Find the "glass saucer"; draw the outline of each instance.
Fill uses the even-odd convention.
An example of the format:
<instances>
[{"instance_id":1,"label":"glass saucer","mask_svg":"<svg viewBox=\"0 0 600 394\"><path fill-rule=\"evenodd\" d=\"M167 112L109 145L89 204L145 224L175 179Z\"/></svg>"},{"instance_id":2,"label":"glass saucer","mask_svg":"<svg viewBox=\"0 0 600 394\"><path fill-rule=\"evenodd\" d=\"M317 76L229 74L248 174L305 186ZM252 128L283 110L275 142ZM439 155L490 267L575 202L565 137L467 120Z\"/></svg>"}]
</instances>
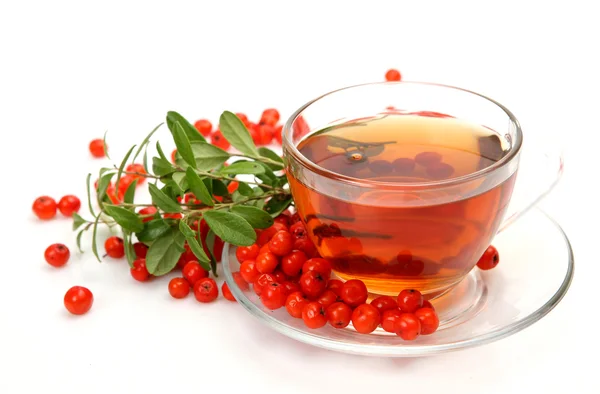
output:
<instances>
[{"instance_id":1,"label":"glass saucer","mask_svg":"<svg viewBox=\"0 0 600 394\"><path fill-rule=\"evenodd\" d=\"M476 268L459 284L445 295L432 302L438 312L441 324L437 332L410 342L404 341L396 335L387 333L381 329L367 335L357 333L351 326L344 329L336 329L328 325L319 329L308 329L301 319L292 318L284 308L272 312L263 307L259 298L252 290L242 291L232 278L232 272L240 271L234 247L225 246L222 263L225 278L234 296L245 309L272 329L299 341L322 348L354 354L385 357L410 357L436 354L486 344L513 334L533 324L552 310L562 299L569 287L573 276L574 264L573 254L569 240L560 225L539 209L533 209L496 237L493 242L500 254L500 263L494 270L482 271Z\"/></svg>"}]
</instances>

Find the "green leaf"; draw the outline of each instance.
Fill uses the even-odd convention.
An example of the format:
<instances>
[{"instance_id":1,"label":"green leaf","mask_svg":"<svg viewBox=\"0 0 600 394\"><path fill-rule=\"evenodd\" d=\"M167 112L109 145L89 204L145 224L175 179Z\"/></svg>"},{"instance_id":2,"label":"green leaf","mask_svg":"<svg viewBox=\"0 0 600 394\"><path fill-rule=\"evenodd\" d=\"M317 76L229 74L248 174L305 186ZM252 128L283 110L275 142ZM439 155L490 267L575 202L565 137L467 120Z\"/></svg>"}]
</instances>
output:
<instances>
[{"instance_id":1,"label":"green leaf","mask_svg":"<svg viewBox=\"0 0 600 394\"><path fill-rule=\"evenodd\" d=\"M168 162L170 162L169 161L165 155L163 151L159 141L157 141L156 145L157 153L158 153L160 158Z\"/></svg>"},{"instance_id":2,"label":"green leaf","mask_svg":"<svg viewBox=\"0 0 600 394\"><path fill-rule=\"evenodd\" d=\"M269 213L273 217L277 216L286 209L288 208L292 201L291 195L283 197L279 196L271 198L265 205L264 210Z\"/></svg>"},{"instance_id":3,"label":"green leaf","mask_svg":"<svg viewBox=\"0 0 600 394\"><path fill-rule=\"evenodd\" d=\"M260 174L265 172L265 168L257 162L245 161L240 161L233 163L229 166L224 168L219 172L222 174Z\"/></svg>"},{"instance_id":4,"label":"green leaf","mask_svg":"<svg viewBox=\"0 0 600 394\"><path fill-rule=\"evenodd\" d=\"M122 174L128 159L132 152L135 147L135 145L130 148L130 149L125 156L121 163L117 173L117 178L115 184L115 189L118 190L120 189L118 188Z\"/></svg>"},{"instance_id":5,"label":"green leaf","mask_svg":"<svg viewBox=\"0 0 600 394\"><path fill-rule=\"evenodd\" d=\"M186 171L186 177L188 181L189 187L197 199L199 199L204 204L209 206L213 206L214 204L212 197L205 185L196 172L190 166Z\"/></svg>"},{"instance_id":6,"label":"green leaf","mask_svg":"<svg viewBox=\"0 0 600 394\"><path fill-rule=\"evenodd\" d=\"M243 218L233 213L222 211L209 210L205 212L203 216L206 222L213 232L223 240L237 246L251 246L256 240L256 233L250 224Z\"/></svg>"},{"instance_id":7,"label":"green leaf","mask_svg":"<svg viewBox=\"0 0 600 394\"><path fill-rule=\"evenodd\" d=\"M266 184L272 186L277 186L278 182L277 177L271 168L266 164L261 162L257 162L257 164L261 165L265 169L264 174L257 174L257 178L258 178Z\"/></svg>"},{"instance_id":8,"label":"green leaf","mask_svg":"<svg viewBox=\"0 0 600 394\"><path fill-rule=\"evenodd\" d=\"M229 192L226 185L222 181L217 179L213 179L212 186L213 193L214 195L223 197L229 195Z\"/></svg>"},{"instance_id":9,"label":"green leaf","mask_svg":"<svg viewBox=\"0 0 600 394\"><path fill-rule=\"evenodd\" d=\"M284 168L284 164L283 160L278 154L271 150L265 147L261 147L258 149L259 155L281 164L277 164L265 163L269 168L275 171L277 170L281 170Z\"/></svg>"},{"instance_id":10,"label":"green leaf","mask_svg":"<svg viewBox=\"0 0 600 394\"><path fill-rule=\"evenodd\" d=\"M139 232L143 230L144 226L142 221L140 217L135 213L127 209L120 206L112 205L105 204L104 208L105 212L109 215L124 229L133 232Z\"/></svg>"},{"instance_id":11,"label":"green leaf","mask_svg":"<svg viewBox=\"0 0 600 394\"><path fill-rule=\"evenodd\" d=\"M188 183L189 183L186 179L186 173L182 172L177 172L172 175L172 178L176 185L180 188L182 193L184 193L188 188Z\"/></svg>"},{"instance_id":12,"label":"green leaf","mask_svg":"<svg viewBox=\"0 0 600 394\"><path fill-rule=\"evenodd\" d=\"M202 171L208 171L224 163L230 156L230 154L218 147L207 143L195 142L190 144L196 163L196 169ZM182 168L186 169L189 165L182 157L178 151L176 157L176 164Z\"/></svg>"},{"instance_id":13,"label":"green leaf","mask_svg":"<svg viewBox=\"0 0 600 394\"><path fill-rule=\"evenodd\" d=\"M150 184L148 185L152 200L154 205L165 212L170 213L176 213L182 211L181 206L176 202L171 199L164 193L154 184Z\"/></svg>"},{"instance_id":14,"label":"green leaf","mask_svg":"<svg viewBox=\"0 0 600 394\"><path fill-rule=\"evenodd\" d=\"M255 187L253 188L252 188L254 197L255 196L260 196L264 194L264 190L259 187Z\"/></svg>"},{"instance_id":15,"label":"green leaf","mask_svg":"<svg viewBox=\"0 0 600 394\"><path fill-rule=\"evenodd\" d=\"M176 265L184 250L184 235L177 229L173 229L165 233L153 242L149 247L146 258L146 266L149 273L157 276L161 276L170 272Z\"/></svg>"},{"instance_id":16,"label":"green leaf","mask_svg":"<svg viewBox=\"0 0 600 394\"><path fill-rule=\"evenodd\" d=\"M243 196L249 197L253 195L253 191L251 187L247 184L245 182L241 182L240 180L237 191Z\"/></svg>"},{"instance_id":17,"label":"green leaf","mask_svg":"<svg viewBox=\"0 0 600 394\"><path fill-rule=\"evenodd\" d=\"M220 117L219 124L220 130L227 141L234 147L244 154L255 158L259 156L258 151L246 127L243 123L234 113L225 110Z\"/></svg>"},{"instance_id":18,"label":"green leaf","mask_svg":"<svg viewBox=\"0 0 600 394\"><path fill-rule=\"evenodd\" d=\"M91 174L90 172L87 176L86 181L87 197L88 203L88 207L91 214L95 217L96 217L96 215L91 202Z\"/></svg>"},{"instance_id":19,"label":"green leaf","mask_svg":"<svg viewBox=\"0 0 600 394\"><path fill-rule=\"evenodd\" d=\"M92 243L92 250L98 261L101 262L101 259L98 252L97 243L97 229L99 221L101 215L98 215L95 221L93 226Z\"/></svg>"},{"instance_id":20,"label":"green leaf","mask_svg":"<svg viewBox=\"0 0 600 394\"><path fill-rule=\"evenodd\" d=\"M147 151L147 145L149 145L150 140L151 136L165 123L160 123L150 132L142 142L135 154L132 160L134 162L141 152L141 151L146 145L146 148L145 152ZM147 160L146 159L144 163L144 167L147 171L147 166L146 164Z\"/></svg>"},{"instance_id":21,"label":"green leaf","mask_svg":"<svg viewBox=\"0 0 600 394\"><path fill-rule=\"evenodd\" d=\"M73 220L73 231L77 230L82 224L86 223L86 220L81 217L78 213L74 212L72 216Z\"/></svg>"},{"instance_id":22,"label":"green leaf","mask_svg":"<svg viewBox=\"0 0 600 394\"><path fill-rule=\"evenodd\" d=\"M81 238L84 232L88 230L91 224L89 224L89 225L79 231L77 235L76 242L77 247L80 253L84 253L84 252L81 247Z\"/></svg>"},{"instance_id":23,"label":"green leaf","mask_svg":"<svg viewBox=\"0 0 600 394\"><path fill-rule=\"evenodd\" d=\"M136 188L138 183L139 179L135 179L128 187L124 195L124 203L131 204L133 204L135 195Z\"/></svg>"},{"instance_id":24,"label":"green leaf","mask_svg":"<svg viewBox=\"0 0 600 394\"><path fill-rule=\"evenodd\" d=\"M155 175L160 176L164 176L172 173L176 171L176 168L167 160L163 159L159 157L155 157L151 160L153 161L153 166L152 170Z\"/></svg>"},{"instance_id":25,"label":"green leaf","mask_svg":"<svg viewBox=\"0 0 600 394\"><path fill-rule=\"evenodd\" d=\"M111 171L115 171L115 169L113 168L108 168L104 167L102 168L101 168L99 172L100 176L104 175L106 173Z\"/></svg>"},{"instance_id":26,"label":"green leaf","mask_svg":"<svg viewBox=\"0 0 600 394\"><path fill-rule=\"evenodd\" d=\"M186 238L191 251L194 253L203 269L207 271L211 271L210 258L206 254L203 249L198 242L196 238Z\"/></svg>"},{"instance_id":27,"label":"green leaf","mask_svg":"<svg viewBox=\"0 0 600 394\"><path fill-rule=\"evenodd\" d=\"M129 233L127 231L123 231L123 235L125 254L130 268L133 268L133 261L135 261L137 257L131 241L131 237Z\"/></svg>"},{"instance_id":28,"label":"green leaf","mask_svg":"<svg viewBox=\"0 0 600 394\"><path fill-rule=\"evenodd\" d=\"M163 218L158 218L145 223L144 224L144 229L136 234L137 239L141 242L148 243L153 242L171 229L169 225Z\"/></svg>"},{"instance_id":29,"label":"green leaf","mask_svg":"<svg viewBox=\"0 0 600 394\"><path fill-rule=\"evenodd\" d=\"M194 154L191 147L190 142L180 123L176 121L171 129L171 130L177 149L178 154L183 158L187 164L194 168L197 166Z\"/></svg>"},{"instance_id":30,"label":"green leaf","mask_svg":"<svg viewBox=\"0 0 600 394\"><path fill-rule=\"evenodd\" d=\"M145 150L144 148L143 163L144 169L147 171L149 171L148 162L148 156L147 158L148 148L149 144L147 144Z\"/></svg>"},{"instance_id":31,"label":"green leaf","mask_svg":"<svg viewBox=\"0 0 600 394\"><path fill-rule=\"evenodd\" d=\"M206 178L202 180L208 191L211 196L213 195L213 186L212 179L210 178Z\"/></svg>"},{"instance_id":32,"label":"green leaf","mask_svg":"<svg viewBox=\"0 0 600 394\"><path fill-rule=\"evenodd\" d=\"M187 137L190 142L198 141L202 142L206 142L205 138L204 138L194 126L182 116L178 113L174 111L168 111L166 120L168 128L172 131L174 127L175 123L179 123L182 127Z\"/></svg>"},{"instance_id":33,"label":"green leaf","mask_svg":"<svg viewBox=\"0 0 600 394\"><path fill-rule=\"evenodd\" d=\"M210 231L207 233L205 241L210 254L210 262L211 270L214 276L217 277L217 262L214 254L215 234L212 230L208 230Z\"/></svg>"},{"instance_id":34,"label":"green leaf","mask_svg":"<svg viewBox=\"0 0 600 394\"><path fill-rule=\"evenodd\" d=\"M106 192L111 182L112 177L116 174L112 173L107 173L109 174L105 174L99 179L98 183L97 196L99 205L101 205L101 201L103 200L106 195Z\"/></svg>"},{"instance_id":35,"label":"green leaf","mask_svg":"<svg viewBox=\"0 0 600 394\"><path fill-rule=\"evenodd\" d=\"M108 148L108 146L106 142L106 139L108 131L107 129L104 134L103 141L103 146L106 157L110 160L112 160L109 155Z\"/></svg>"},{"instance_id":36,"label":"green leaf","mask_svg":"<svg viewBox=\"0 0 600 394\"><path fill-rule=\"evenodd\" d=\"M195 238L196 234L189 226L184 220L180 220L182 221L179 221L179 229L186 239L189 238Z\"/></svg>"},{"instance_id":37,"label":"green leaf","mask_svg":"<svg viewBox=\"0 0 600 394\"><path fill-rule=\"evenodd\" d=\"M269 214L263 210L252 206L237 205L232 207L230 211L246 220L252 227L258 229L262 229L270 227L274 222L273 218Z\"/></svg>"}]
</instances>

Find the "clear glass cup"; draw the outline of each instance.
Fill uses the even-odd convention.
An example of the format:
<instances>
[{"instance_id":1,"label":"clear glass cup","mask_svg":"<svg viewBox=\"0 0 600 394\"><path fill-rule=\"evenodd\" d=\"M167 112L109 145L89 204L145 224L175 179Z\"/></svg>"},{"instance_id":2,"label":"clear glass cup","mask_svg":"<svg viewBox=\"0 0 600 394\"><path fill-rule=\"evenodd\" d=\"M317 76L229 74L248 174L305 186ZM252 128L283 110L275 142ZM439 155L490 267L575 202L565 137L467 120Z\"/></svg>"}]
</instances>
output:
<instances>
[{"instance_id":1,"label":"clear glass cup","mask_svg":"<svg viewBox=\"0 0 600 394\"><path fill-rule=\"evenodd\" d=\"M402 82L394 83L385 82L354 86L328 93L306 104L293 114L283 128L283 149L288 179L296 207L307 228L309 236L322 256L332 261L335 275L344 280L362 279L371 293L396 295L402 289L417 288L430 299L446 292L462 280L473 268L498 231L505 228L549 192L558 178L554 168L550 177L538 177L545 181L535 190L528 190L517 206L509 204L519 168L523 135L517 119L505 106L485 96L459 88L427 83ZM492 129L496 144L502 148L502 157L492 165L462 176L445 179L404 182L400 180L388 181L355 178L330 171L312 162L299 151L298 145L320 130L360 119L372 119L390 114L390 105L393 113L418 113L436 117L443 114ZM439 127L440 139L445 128Z\"/></svg>"}]
</instances>

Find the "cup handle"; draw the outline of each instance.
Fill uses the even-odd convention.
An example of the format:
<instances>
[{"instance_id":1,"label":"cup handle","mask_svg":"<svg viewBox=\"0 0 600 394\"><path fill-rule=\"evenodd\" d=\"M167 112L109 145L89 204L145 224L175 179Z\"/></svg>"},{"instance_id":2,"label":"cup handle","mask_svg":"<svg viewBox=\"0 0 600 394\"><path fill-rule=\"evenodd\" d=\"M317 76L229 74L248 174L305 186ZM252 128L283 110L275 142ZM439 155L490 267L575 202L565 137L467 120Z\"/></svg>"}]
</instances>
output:
<instances>
[{"instance_id":1,"label":"cup handle","mask_svg":"<svg viewBox=\"0 0 600 394\"><path fill-rule=\"evenodd\" d=\"M523 215L535 206L554 189L563 175L564 161L563 151L557 150L545 150L537 148L528 152L524 151L521 154L519 168L512 198L505 216L504 220L501 224L497 233L500 233L514 223Z\"/></svg>"}]
</instances>

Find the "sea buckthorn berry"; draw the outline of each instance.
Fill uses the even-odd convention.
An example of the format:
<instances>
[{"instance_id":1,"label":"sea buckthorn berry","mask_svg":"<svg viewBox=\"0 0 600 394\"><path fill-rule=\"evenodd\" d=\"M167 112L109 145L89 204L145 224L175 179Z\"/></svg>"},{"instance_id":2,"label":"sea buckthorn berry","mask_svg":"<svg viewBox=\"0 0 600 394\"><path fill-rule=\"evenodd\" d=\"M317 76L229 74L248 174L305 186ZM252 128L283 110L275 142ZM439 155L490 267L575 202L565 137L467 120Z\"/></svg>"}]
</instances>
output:
<instances>
[{"instance_id":1,"label":"sea buckthorn berry","mask_svg":"<svg viewBox=\"0 0 600 394\"><path fill-rule=\"evenodd\" d=\"M147 254L149 247L143 243L139 242L137 242L133 244L133 248L135 253L138 258L145 258Z\"/></svg>"},{"instance_id":2,"label":"sea buckthorn berry","mask_svg":"<svg viewBox=\"0 0 600 394\"><path fill-rule=\"evenodd\" d=\"M186 264L191 261L197 261L197 258L191 250L187 242L183 245L185 250L180 257L177 263L177 268L183 270Z\"/></svg>"},{"instance_id":3,"label":"sea buckthorn berry","mask_svg":"<svg viewBox=\"0 0 600 394\"><path fill-rule=\"evenodd\" d=\"M153 206L152 206L141 209L138 213L143 216L148 216L143 218L142 219L143 222L148 222L152 220L153 220L153 215L157 214L157 209Z\"/></svg>"},{"instance_id":4,"label":"sea buckthorn berry","mask_svg":"<svg viewBox=\"0 0 600 394\"><path fill-rule=\"evenodd\" d=\"M318 297L317 302L321 303L325 308L329 307L332 304L338 301L338 297L333 291L329 290L326 290Z\"/></svg>"},{"instance_id":5,"label":"sea buckthorn berry","mask_svg":"<svg viewBox=\"0 0 600 394\"><path fill-rule=\"evenodd\" d=\"M265 109L261 115L260 124L266 124L271 126L275 126L279 120L280 116L279 111L273 108L268 108L270 109Z\"/></svg>"},{"instance_id":6,"label":"sea buckthorn berry","mask_svg":"<svg viewBox=\"0 0 600 394\"><path fill-rule=\"evenodd\" d=\"M215 281L211 278L203 278L196 282L193 288L195 297L197 301L204 303L208 303L214 301L218 296L218 287Z\"/></svg>"},{"instance_id":7,"label":"sea buckthorn berry","mask_svg":"<svg viewBox=\"0 0 600 394\"><path fill-rule=\"evenodd\" d=\"M338 279L333 279L329 280L327 288L328 290L332 290L337 296L341 298L341 291L344 282Z\"/></svg>"},{"instance_id":8,"label":"sea buckthorn berry","mask_svg":"<svg viewBox=\"0 0 600 394\"><path fill-rule=\"evenodd\" d=\"M312 257L316 257L318 256L318 252L313 242L307 237L302 237L304 238L295 239L293 249L302 251L307 255L305 256L312 258Z\"/></svg>"},{"instance_id":9,"label":"sea buckthorn berry","mask_svg":"<svg viewBox=\"0 0 600 394\"><path fill-rule=\"evenodd\" d=\"M251 260L256 258L258 256L259 252L259 247L257 244L253 244L249 246L241 246L236 249L236 256L238 260L238 262L242 263L247 260Z\"/></svg>"},{"instance_id":10,"label":"sea buckthorn berry","mask_svg":"<svg viewBox=\"0 0 600 394\"><path fill-rule=\"evenodd\" d=\"M499 261L499 254L496 248L490 245L486 250L482 256L477 263L478 268L482 270L489 270L494 268L498 265Z\"/></svg>"},{"instance_id":11,"label":"sea buckthorn berry","mask_svg":"<svg viewBox=\"0 0 600 394\"><path fill-rule=\"evenodd\" d=\"M121 177L119 181L118 190L120 194L124 195L127 190L131 184L135 179L135 177L131 175L125 175Z\"/></svg>"},{"instance_id":12,"label":"sea buckthorn berry","mask_svg":"<svg viewBox=\"0 0 600 394\"><path fill-rule=\"evenodd\" d=\"M387 310L394 309L398 309L397 301L393 298L389 296L381 296L374 299L370 302L370 304L376 307L381 315Z\"/></svg>"},{"instance_id":13,"label":"sea buckthorn berry","mask_svg":"<svg viewBox=\"0 0 600 394\"><path fill-rule=\"evenodd\" d=\"M233 272L232 275L235 282L239 289L243 291L249 290L249 285L242 276L240 272Z\"/></svg>"},{"instance_id":14,"label":"sea buckthorn berry","mask_svg":"<svg viewBox=\"0 0 600 394\"><path fill-rule=\"evenodd\" d=\"M89 147L90 152L93 156L97 158L101 158L105 156L106 152L105 151L105 145L103 139L95 139L90 142Z\"/></svg>"},{"instance_id":15,"label":"sea buckthorn berry","mask_svg":"<svg viewBox=\"0 0 600 394\"><path fill-rule=\"evenodd\" d=\"M296 222L301 222L301 220L300 216L298 212L295 212L290 218L290 224L292 225L298 223Z\"/></svg>"},{"instance_id":16,"label":"sea buckthorn berry","mask_svg":"<svg viewBox=\"0 0 600 394\"><path fill-rule=\"evenodd\" d=\"M343 301L347 304L352 307L356 307L361 304L365 303L368 297L368 292L366 286L361 280L353 279L345 282L342 287L340 291L340 296Z\"/></svg>"},{"instance_id":17,"label":"sea buckthorn berry","mask_svg":"<svg viewBox=\"0 0 600 394\"><path fill-rule=\"evenodd\" d=\"M398 321L402 313L398 308L394 309L387 310L382 314L381 321L381 325L383 329L387 332L394 333L396 332L395 327L396 322Z\"/></svg>"},{"instance_id":18,"label":"sea buckthorn berry","mask_svg":"<svg viewBox=\"0 0 600 394\"><path fill-rule=\"evenodd\" d=\"M249 121L247 115L243 113L237 113L235 114L247 127L249 123Z\"/></svg>"},{"instance_id":19,"label":"sea buckthorn berry","mask_svg":"<svg viewBox=\"0 0 600 394\"><path fill-rule=\"evenodd\" d=\"M173 298L180 299L187 297L190 291L190 286L187 280L179 277L171 279L168 285L168 289L170 294Z\"/></svg>"},{"instance_id":20,"label":"sea buckthorn berry","mask_svg":"<svg viewBox=\"0 0 600 394\"><path fill-rule=\"evenodd\" d=\"M380 322L380 316L379 312L375 306L368 304L362 304L356 307L352 313L351 319L353 326L357 332L364 334L368 334L374 331L378 326Z\"/></svg>"},{"instance_id":21,"label":"sea buckthorn berry","mask_svg":"<svg viewBox=\"0 0 600 394\"><path fill-rule=\"evenodd\" d=\"M275 279L276 282L281 283L285 282L287 280L287 276L281 271L282 270L276 269L271 274Z\"/></svg>"},{"instance_id":22,"label":"sea buckthorn berry","mask_svg":"<svg viewBox=\"0 0 600 394\"><path fill-rule=\"evenodd\" d=\"M261 274L256 280L253 284L253 286L255 293L259 296L260 296L265 287L270 283L275 282L276 282L275 278L270 274Z\"/></svg>"},{"instance_id":23,"label":"sea buckthorn berry","mask_svg":"<svg viewBox=\"0 0 600 394\"><path fill-rule=\"evenodd\" d=\"M107 255L113 258L121 258L125 255L123 239L119 237L115 236L110 236L105 242L105 249Z\"/></svg>"},{"instance_id":24,"label":"sea buckthorn berry","mask_svg":"<svg viewBox=\"0 0 600 394\"><path fill-rule=\"evenodd\" d=\"M138 259L133 262L133 268L130 268L130 273L133 278L138 281L143 282L147 281L150 275L147 269L146 264L146 260L144 259Z\"/></svg>"},{"instance_id":25,"label":"sea buckthorn berry","mask_svg":"<svg viewBox=\"0 0 600 394\"><path fill-rule=\"evenodd\" d=\"M398 70L394 69L390 69L386 72L385 77L386 81L392 82L393 81L401 81L401 74Z\"/></svg>"},{"instance_id":26,"label":"sea buckthorn berry","mask_svg":"<svg viewBox=\"0 0 600 394\"><path fill-rule=\"evenodd\" d=\"M285 256L281 260L280 267L283 272L287 275L291 277L297 277L301 273L303 265L307 261L307 257L305 253L299 250L295 250Z\"/></svg>"},{"instance_id":27,"label":"sea buckthorn berry","mask_svg":"<svg viewBox=\"0 0 600 394\"><path fill-rule=\"evenodd\" d=\"M47 263L55 267L60 267L66 264L70 257L70 252L68 248L63 244L57 243L49 246L45 251L44 256Z\"/></svg>"},{"instance_id":28,"label":"sea buckthorn berry","mask_svg":"<svg viewBox=\"0 0 600 394\"><path fill-rule=\"evenodd\" d=\"M422 306L422 308L430 308L435 310L435 309L431 303L430 301L426 300L424 300Z\"/></svg>"},{"instance_id":29,"label":"sea buckthorn berry","mask_svg":"<svg viewBox=\"0 0 600 394\"><path fill-rule=\"evenodd\" d=\"M273 138L280 146L282 143L282 131L283 125L277 125L279 126L275 126L273 137Z\"/></svg>"},{"instance_id":30,"label":"sea buckthorn berry","mask_svg":"<svg viewBox=\"0 0 600 394\"><path fill-rule=\"evenodd\" d=\"M254 283L258 278L261 275L256 268L255 260L246 260L241 264L240 269L240 273L243 279L248 283Z\"/></svg>"},{"instance_id":31,"label":"sea buckthorn berry","mask_svg":"<svg viewBox=\"0 0 600 394\"><path fill-rule=\"evenodd\" d=\"M249 123L247 126L248 131L255 145L260 145L261 139L261 137L259 129L259 125L253 123Z\"/></svg>"},{"instance_id":32,"label":"sea buckthorn berry","mask_svg":"<svg viewBox=\"0 0 600 394\"><path fill-rule=\"evenodd\" d=\"M290 230L290 232L294 238L294 239L298 239L302 238L307 237L307 233L306 229L304 225L301 221L298 221L291 225L289 232Z\"/></svg>"},{"instance_id":33,"label":"sea buckthorn berry","mask_svg":"<svg viewBox=\"0 0 600 394\"><path fill-rule=\"evenodd\" d=\"M304 308L302 312L302 317L305 324L308 328L315 329L322 327L326 324L328 320L326 315L326 311L324 307L320 303L316 302L309 302Z\"/></svg>"},{"instance_id":34,"label":"sea buckthorn berry","mask_svg":"<svg viewBox=\"0 0 600 394\"><path fill-rule=\"evenodd\" d=\"M57 209L57 205L56 201L52 198L48 196L41 196L36 199L33 204L32 209L35 214L39 219L46 220L52 219L56 214Z\"/></svg>"},{"instance_id":35,"label":"sea buckthorn berry","mask_svg":"<svg viewBox=\"0 0 600 394\"><path fill-rule=\"evenodd\" d=\"M420 323L421 327L421 335L429 335L433 333L438 329L439 325L439 319L434 309L430 308L419 308L414 314L418 319Z\"/></svg>"},{"instance_id":36,"label":"sea buckthorn berry","mask_svg":"<svg viewBox=\"0 0 600 394\"><path fill-rule=\"evenodd\" d=\"M278 222L286 226L286 227L289 226L289 216L284 213L282 213L275 218L274 217L274 222Z\"/></svg>"},{"instance_id":37,"label":"sea buckthorn berry","mask_svg":"<svg viewBox=\"0 0 600 394\"><path fill-rule=\"evenodd\" d=\"M72 286L66 293L64 297L64 304L66 308L71 314L78 315L82 315L88 312L91 308L94 300L92 292L88 289L84 287L80 286Z\"/></svg>"},{"instance_id":38,"label":"sea buckthorn berry","mask_svg":"<svg viewBox=\"0 0 600 394\"><path fill-rule=\"evenodd\" d=\"M229 149L230 145L230 144L225 138L221 132L220 130L216 130L212 135L211 138L211 142L213 145L225 150Z\"/></svg>"},{"instance_id":39,"label":"sea buckthorn berry","mask_svg":"<svg viewBox=\"0 0 600 394\"><path fill-rule=\"evenodd\" d=\"M335 302L326 308L326 315L330 325L336 328L343 328L347 327L351 320L352 316L352 308L342 302Z\"/></svg>"},{"instance_id":40,"label":"sea buckthorn berry","mask_svg":"<svg viewBox=\"0 0 600 394\"><path fill-rule=\"evenodd\" d=\"M322 258L313 258L308 260L304 263L302 268L302 272L305 273L309 271L316 271L321 273L324 277L329 278L331 274L332 270L331 265L328 261Z\"/></svg>"},{"instance_id":41,"label":"sea buckthorn berry","mask_svg":"<svg viewBox=\"0 0 600 394\"><path fill-rule=\"evenodd\" d=\"M422 307L423 303L423 297L421 293L417 290L411 289L405 289L400 292L397 298L397 302L398 306L402 312L407 313L414 313L418 309Z\"/></svg>"},{"instance_id":42,"label":"sea buckthorn berry","mask_svg":"<svg viewBox=\"0 0 600 394\"><path fill-rule=\"evenodd\" d=\"M58 203L58 210L65 216L69 217L73 215L73 213L78 212L80 208L81 203L79 198L73 195L66 195L61 198Z\"/></svg>"},{"instance_id":43,"label":"sea buckthorn berry","mask_svg":"<svg viewBox=\"0 0 600 394\"><path fill-rule=\"evenodd\" d=\"M239 182L235 181L232 181L227 185L227 189L230 194L232 194L237 190L239 186Z\"/></svg>"},{"instance_id":44,"label":"sea buckthorn berry","mask_svg":"<svg viewBox=\"0 0 600 394\"><path fill-rule=\"evenodd\" d=\"M405 340L415 340L421 333L421 327L419 319L412 313L401 313L398 319L394 324L394 329L396 333L400 337Z\"/></svg>"},{"instance_id":45,"label":"sea buckthorn berry","mask_svg":"<svg viewBox=\"0 0 600 394\"><path fill-rule=\"evenodd\" d=\"M268 253L272 253L269 248L268 242L267 244L263 245L259 250L259 255L261 254Z\"/></svg>"},{"instance_id":46,"label":"sea buckthorn berry","mask_svg":"<svg viewBox=\"0 0 600 394\"><path fill-rule=\"evenodd\" d=\"M287 298L285 293L284 288L280 283L272 282L262 289L260 297L261 301L265 307L271 310L275 310L281 308L285 303Z\"/></svg>"},{"instance_id":47,"label":"sea buckthorn berry","mask_svg":"<svg viewBox=\"0 0 600 394\"><path fill-rule=\"evenodd\" d=\"M231 291L227 283L225 282L223 282L221 289L223 295L225 299L229 300L227 301L237 302L237 301L231 292Z\"/></svg>"},{"instance_id":48,"label":"sea buckthorn berry","mask_svg":"<svg viewBox=\"0 0 600 394\"><path fill-rule=\"evenodd\" d=\"M419 164L427 167L428 166L436 163L440 163L442 159L442 155L440 153L436 152L426 151L427 152L422 152L418 154L414 157L415 162Z\"/></svg>"},{"instance_id":49,"label":"sea buckthorn berry","mask_svg":"<svg viewBox=\"0 0 600 394\"><path fill-rule=\"evenodd\" d=\"M196 261L188 261L185 265L182 271L183 277L188 281L191 286L193 286L201 279L208 277L208 272L202 268L200 264Z\"/></svg>"},{"instance_id":50,"label":"sea buckthorn berry","mask_svg":"<svg viewBox=\"0 0 600 394\"><path fill-rule=\"evenodd\" d=\"M139 163L132 163L127 166L126 169L127 172L138 173L136 174L130 174L135 178L133 179L138 179L138 185L144 182L145 180L145 176L143 176L147 173L143 165Z\"/></svg>"},{"instance_id":51,"label":"sea buckthorn berry","mask_svg":"<svg viewBox=\"0 0 600 394\"><path fill-rule=\"evenodd\" d=\"M255 261L257 271L262 274L271 273L273 272L279 263L277 256L270 252L262 253L258 255Z\"/></svg>"},{"instance_id":52,"label":"sea buckthorn berry","mask_svg":"<svg viewBox=\"0 0 600 394\"><path fill-rule=\"evenodd\" d=\"M292 252L293 242L291 234L288 231L282 230L274 234L268 244L270 250L274 255L279 256L284 256Z\"/></svg>"},{"instance_id":53,"label":"sea buckthorn berry","mask_svg":"<svg viewBox=\"0 0 600 394\"><path fill-rule=\"evenodd\" d=\"M209 136L212 131L212 124L209 120L205 119L200 119L194 123L195 128L197 129L199 133L206 137L207 136Z\"/></svg>"},{"instance_id":54,"label":"sea buckthorn berry","mask_svg":"<svg viewBox=\"0 0 600 394\"><path fill-rule=\"evenodd\" d=\"M301 288L303 292L307 296L312 299L317 299L325 290L327 286L327 277L324 277L320 272L316 271L309 271L301 275L299 282Z\"/></svg>"},{"instance_id":55,"label":"sea buckthorn berry","mask_svg":"<svg viewBox=\"0 0 600 394\"><path fill-rule=\"evenodd\" d=\"M281 283L284 288L284 291L286 294L287 295L297 291L301 291L301 289L300 285L296 282L289 281L285 281Z\"/></svg>"},{"instance_id":56,"label":"sea buckthorn berry","mask_svg":"<svg viewBox=\"0 0 600 394\"><path fill-rule=\"evenodd\" d=\"M276 233L280 231L288 231L288 227L281 223L275 222L272 226L266 229L262 230L260 234L257 239L257 244L261 247L269 242Z\"/></svg>"},{"instance_id":57,"label":"sea buckthorn berry","mask_svg":"<svg viewBox=\"0 0 600 394\"><path fill-rule=\"evenodd\" d=\"M308 298L300 291L296 291L289 294L286 299L285 306L288 313L293 317L298 318L302 318L302 313L305 307L309 302Z\"/></svg>"},{"instance_id":58,"label":"sea buckthorn berry","mask_svg":"<svg viewBox=\"0 0 600 394\"><path fill-rule=\"evenodd\" d=\"M446 163L433 163L435 164L428 165L426 169L427 175L431 178L437 180L445 179L451 176L454 172L454 167Z\"/></svg>"},{"instance_id":59,"label":"sea buckthorn berry","mask_svg":"<svg viewBox=\"0 0 600 394\"><path fill-rule=\"evenodd\" d=\"M398 158L392 162L392 166L395 172L400 174L403 175L408 175L410 174L414 171L416 164L415 160L411 158Z\"/></svg>"},{"instance_id":60,"label":"sea buckthorn berry","mask_svg":"<svg viewBox=\"0 0 600 394\"><path fill-rule=\"evenodd\" d=\"M176 149L172 151L171 156L172 163L175 163L176 161L176 159L177 149Z\"/></svg>"},{"instance_id":61,"label":"sea buckthorn berry","mask_svg":"<svg viewBox=\"0 0 600 394\"><path fill-rule=\"evenodd\" d=\"M182 218L182 214L180 213L165 213L163 216L163 218L167 219L171 219L178 220Z\"/></svg>"}]
</instances>

